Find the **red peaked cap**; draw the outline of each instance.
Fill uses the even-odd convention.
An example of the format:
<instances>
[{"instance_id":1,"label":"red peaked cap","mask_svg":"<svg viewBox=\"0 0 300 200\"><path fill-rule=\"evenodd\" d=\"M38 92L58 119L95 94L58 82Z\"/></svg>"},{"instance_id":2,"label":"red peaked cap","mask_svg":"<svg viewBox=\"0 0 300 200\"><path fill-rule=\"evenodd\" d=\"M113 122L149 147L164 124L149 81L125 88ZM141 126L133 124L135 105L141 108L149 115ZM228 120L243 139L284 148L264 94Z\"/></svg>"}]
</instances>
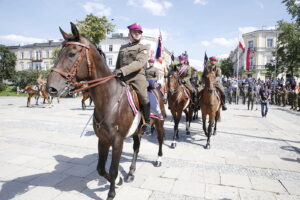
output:
<instances>
[{"instance_id":1,"label":"red peaked cap","mask_svg":"<svg viewBox=\"0 0 300 200\"><path fill-rule=\"evenodd\" d=\"M154 63L156 61L152 58L147 61L150 63Z\"/></svg>"},{"instance_id":2,"label":"red peaked cap","mask_svg":"<svg viewBox=\"0 0 300 200\"><path fill-rule=\"evenodd\" d=\"M217 58L213 56L208 59L211 61L217 61Z\"/></svg>"},{"instance_id":3,"label":"red peaked cap","mask_svg":"<svg viewBox=\"0 0 300 200\"><path fill-rule=\"evenodd\" d=\"M139 24L135 23L133 24L128 26L127 28L130 30L138 30L142 32L143 32L142 29L142 28Z\"/></svg>"},{"instance_id":4,"label":"red peaked cap","mask_svg":"<svg viewBox=\"0 0 300 200\"><path fill-rule=\"evenodd\" d=\"M179 58L178 56L179 60L187 60L187 57L185 56L179 56Z\"/></svg>"}]
</instances>

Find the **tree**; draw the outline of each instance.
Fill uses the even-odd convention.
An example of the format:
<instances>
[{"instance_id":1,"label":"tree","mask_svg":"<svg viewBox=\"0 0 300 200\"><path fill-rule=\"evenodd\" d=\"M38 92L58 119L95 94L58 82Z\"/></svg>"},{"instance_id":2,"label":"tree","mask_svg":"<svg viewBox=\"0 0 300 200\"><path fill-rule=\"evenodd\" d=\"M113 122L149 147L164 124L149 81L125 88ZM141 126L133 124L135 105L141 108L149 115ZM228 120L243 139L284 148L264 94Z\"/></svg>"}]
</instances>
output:
<instances>
[{"instance_id":1,"label":"tree","mask_svg":"<svg viewBox=\"0 0 300 200\"><path fill-rule=\"evenodd\" d=\"M109 22L108 21L106 17L104 16L100 18L92 14L90 14L86 16L86 18L82 21L77 21L78 23L76 24L79 30L79 32L92 42L93 43L98 45L101 40L105 39L106 35L110 33L114 30L115 25Z\"/></svg>"},{"instance_id":2,"label":"tree","mask_svg":"<svg viewBox=\"0 0 300 200\"><path fill-rule=\"evenodd\" d=\"M292 15L292 19L295 19L296 23L300 24L300 2L295 0L283 0L282 3L284 3L286 5L287 9L288 12Z\"/></svg>"},{"instance_id":3,"label":"tree","mask_svg":"<svg viewBox=\"0 0 300 200\"><path fill-rule=\"evenodd\" d=\"M9 50L6 46L2 45L0 45L0 77L2 81L2 82L7 79L7 80L11 80L16 72L15 67L16 61L17 59L15 54Z\"/></svg>"},{"instance_id":4,"label":"tree","mask_svg":"<svg viewBox=\"0 0 300 200\"><path fill-rule=\"evenodd\" d=\"M279 21L278 24L280 33L279 34L278 38L278 42L276 51L278 68L281 72L285 71L293 76L297 74L299 70L300 64L300 26L295 23L290 23L282 21Z\"/></svg>"},{"instance_id":5,"label":"tree","mask_svg":"<svg viewBox=\"0 0 300 200\"><path fill-rule=\"evenodd\" d=\"M230 58L226 58L228 59L222 59L220 63L220 67L222 71L222 74L225 76L229 77L233 75L233 63Z\"/></svg>"}]
</instances>

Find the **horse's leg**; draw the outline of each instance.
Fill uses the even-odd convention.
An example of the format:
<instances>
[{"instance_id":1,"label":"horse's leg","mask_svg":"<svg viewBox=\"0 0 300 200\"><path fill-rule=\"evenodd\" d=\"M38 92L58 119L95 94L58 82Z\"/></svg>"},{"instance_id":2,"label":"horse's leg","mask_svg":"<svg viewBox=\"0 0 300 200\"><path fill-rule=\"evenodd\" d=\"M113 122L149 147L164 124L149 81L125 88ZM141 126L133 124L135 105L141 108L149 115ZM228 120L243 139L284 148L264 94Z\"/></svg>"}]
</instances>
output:
<instances>
[{"instance_id":1,"label":"horse's leg","mask_svg":"<svg viewBox=\"0 0 300 200\"><path fill-rule=\"evenodd\" d=\"M36 96L36 105L38 105L39 96L40 95Z\"/></svg>"},{"instance_id":2,"label":"horse's leg","mask_svg":"<svg viewBox=\"0 0 300 200\"><path fill-rule=\"evenodd\" d=\"M106 172L105 167L109 151L109 144L103 143L102 141L102 144L100 139L98 139L98 159L97 170L99 175L104 177L105 178L110 182L111 182L111 179L108 173Z\"/></svg>"},{"instance_id":3,"label":"horse's leg","mask_svg":"<svg viewBox=\"0 0 300 200\"><path fill-rule=\"evenodd\" d=\"M85 100L86 100L83 96L82 103L82 110L85 110L86 108Z\"/></svg>"},{"instance_id":4,"label":"horse's leg","mask_svg":"<svg viewBox=\"0 0 300 200\"><path fill-rule=\"evenodd\" d=\"M220 114L220 110L218 110L216 114L215 119L214 130L213 135L216 135L217 133L217 121L219 120Z\"/></svg>"},{"instance_id":5,"label":"horse's leg","mask_svg":"<svg viewBox=\"0 0 300 200\"><path fill-rule=\"evenodd\" d=\"M171 148L175 148L176 146L176 139L180 138L179 137L178 132L178 126L180 118L178 115L180 114L178 112L174 112L173 114L174 124L174 129L173 140L171 144ZM179 117L179 121L178 119Z\"/></svg>"},{"instance_id":6,"label":"horse's leg","mask_svg":"<svg viewBox=\"0 0 300 200\"><path fill-rule=\"evenodd\" d=\"M141 138L141 135L134 135L133 138L134 141L133 146L134 153L133 156L132 161L129 172L125 180L125 182L132 182L134 179L134 175L133 175L136 169L136 162L139 151Z\"/></svg>"},{"instance_id":7,"label":"horse's leg","mask_svg":"<svg viewBox=\"0 0 300 200\"><path fill-rule=\"evenodd\" d=\"M209 118L209 123L207 133L208 137L207 139L207 143L205 148L208 149L210 149L210 140L212 133L212 127L214 126L215 114L216 113L210 113Z\"/></svg>"},{"instance_id":8,"label":"horse's leg","mask_svg":"<svg viewBox=\"0 0 300 200\"><path fill-rule=\"evenodd\" d=\"M27 107L30 107L30 103L31 97L28 93L27 103Z\"/></svg>"},{"instance_id":9,"label":"horse's leg","mask_svg":"<svg viewBox=\"0 0 300 200\"><path fill-rule=\"evenodd\" d=\"M208 138L206 127L206 112L205 114L203 110L202 113L202 120L203 130L205 134L205 136L207 136Z\"/></svg>"},{"instance_id":10,"label":"horse's leg","mask_svg":"<svg viewBox=\"0 0 300 200\"><path fill-rule=\"evenodd\" d=\"M89 98L90 102L89 100L89 106L91 106L92 102L92 98L90 96Z\"/></svg>"},{"instance_id":11,"label":"horse's leg","mask_svg":"<svg viewBox=\"0 0 300 200\"><path fill-rule=\"evenodd\" d=\"M157 159L154 165L157 167L160 167L162 162L161 159L163 154L162 150L162 146L164 138L164 134L165 135L163 124L164 126L164 121L162 120L155 119L155 125L157 132L157 137L159 144L158 158Z\"/></svg>"},{"instance_id":12,"label":"horse's leg","mask_svg":"<svg viewBox=\"0 0 300 200\"><path fill-rule=\"evenodd\" d=\"M112 148L112 158L109 173L109 175L111 179L110 186L110 191L109 189L107 200L113 200L116 194L115 191L115 185L116 179L118 175L118 171L120 159L123 148L123 138L119 137L115 138ZM122 179L116 181L121 182L117 184L119 185L122 183Z\"/></svg>"}]
</instances>

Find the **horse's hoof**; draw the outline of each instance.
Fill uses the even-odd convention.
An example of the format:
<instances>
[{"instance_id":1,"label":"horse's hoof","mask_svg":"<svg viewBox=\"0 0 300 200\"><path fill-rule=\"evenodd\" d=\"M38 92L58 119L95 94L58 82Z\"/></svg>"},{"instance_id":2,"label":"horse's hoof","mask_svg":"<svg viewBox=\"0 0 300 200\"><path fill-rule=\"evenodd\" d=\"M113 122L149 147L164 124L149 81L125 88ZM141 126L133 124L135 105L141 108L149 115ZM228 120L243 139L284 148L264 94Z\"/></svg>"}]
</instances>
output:
<instances>
[{"instance_id":1,"label":"horse's hoof","mask_svg":"<svg viewBox=\"0 0 300 200\"><path fill-rule=\"evenodd\" d=\"M121 186L123 184L123 180L120 176L119 179L117 183L116 184L117 186Z\"/></svg>"},{"instance_id":2,"label":"horse's hoof","mask_svg":"<svg viewBox=\"0 0 300 200\"><path fill-rule=\"evenodd\" d=\"M175 149L176 147L176 143L172 143L171 146L172 149Z\"/></svg>"},{"instance_id":3,"label":"horse's hoof","mask_svg":"<svg viewBox=\"0 0 300 200\"><path fill-rule=\"evenodd\" d=\"M217 132L215 131L214 130L213 135L217 135Z\"/></svg>"},{"instance_id":4,"label":"horse's hoof","mask_svg":"<svg viewBox=\"0 0 300 200\"><path fill-rule=\"evenodd\" d=\"M156 161L154 165L156 167L161 167L162 163L161 161Z\"/></svg>"},{"instance_id":5,"label":"horse's hoof","mask_svg":"<svg viewBox=\"0 0 300 200\"><path fill-rule=\"evenodd\" d=\"M129 183L134 181L134 175L127 175L126 179L125 180L126 183Z\"/></svg>"},{"instance_id":6,"label":"horse's hoof","mask_svg":"<svg viewBox=\"0 0 300 200\"><path fill-rule=\"evenodd\" d=\"M205 147L205 149L210 149L210 145L208 143Z\"/></svg>"},{"instance_id":7,"label":"horse's hoof","mask_svg":"<svg viewBox=\"0 0 300 200\"><path fill-rule=\"evenodd\" d=\"M187 130L186 135L190 135L190 131L188 131Z\"/></svg>"}]
</instances>

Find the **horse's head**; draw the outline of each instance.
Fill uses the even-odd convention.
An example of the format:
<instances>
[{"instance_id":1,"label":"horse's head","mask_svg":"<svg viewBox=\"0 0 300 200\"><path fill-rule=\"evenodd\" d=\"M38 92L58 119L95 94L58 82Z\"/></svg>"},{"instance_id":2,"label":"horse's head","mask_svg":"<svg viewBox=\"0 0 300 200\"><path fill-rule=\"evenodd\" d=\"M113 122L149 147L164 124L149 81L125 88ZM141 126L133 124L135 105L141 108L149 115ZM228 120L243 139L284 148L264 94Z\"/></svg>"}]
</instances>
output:
<instances>
[{"instance_id":1,"label":"horse's head","mask_svg":"<svg viewBox=\"0 0 300 200\"><path fill-rule=\"evenodd\" d=\"M47 91L53 96L63 96L67 94L70 90L74 88L74 85L80 81L84 80L88 80L94 78L95 74L95 63L105 63L104 59L97 51L96 47L92 44L85 38L81 36L76 26L72 22L71 25L72 35L69 35L60 28L60 31L65 41L62 43L63 47L59 53L56 61L55 62L54 67L50 70L53 71L49 74L47 82Z\"/></svg>"},{"instance_id":2,"label":"horse's head","mask_svg":"<svg viewBox=\"0 0 300 200\"><path fill-rule=\"evenodd\" d=\"M211 70L208 70L208 71L205 77L206 78L205 81L205 86L210 94L211 93L214 91L215 91L216 87L215 86L217 82L216 78L216 74L215 71Z\"/></svg>"},{"instance_id":3,"label":"horse's head","mask_svg":"<svg viewBox=\"0 0 300 200\"><path fill-rule=\"evenodd\" d=\"M178 88L179 86L179 77L177 72L173 72L168 78L168 89L171 94L172 96Z\"/></svg>"}]
</instances>

